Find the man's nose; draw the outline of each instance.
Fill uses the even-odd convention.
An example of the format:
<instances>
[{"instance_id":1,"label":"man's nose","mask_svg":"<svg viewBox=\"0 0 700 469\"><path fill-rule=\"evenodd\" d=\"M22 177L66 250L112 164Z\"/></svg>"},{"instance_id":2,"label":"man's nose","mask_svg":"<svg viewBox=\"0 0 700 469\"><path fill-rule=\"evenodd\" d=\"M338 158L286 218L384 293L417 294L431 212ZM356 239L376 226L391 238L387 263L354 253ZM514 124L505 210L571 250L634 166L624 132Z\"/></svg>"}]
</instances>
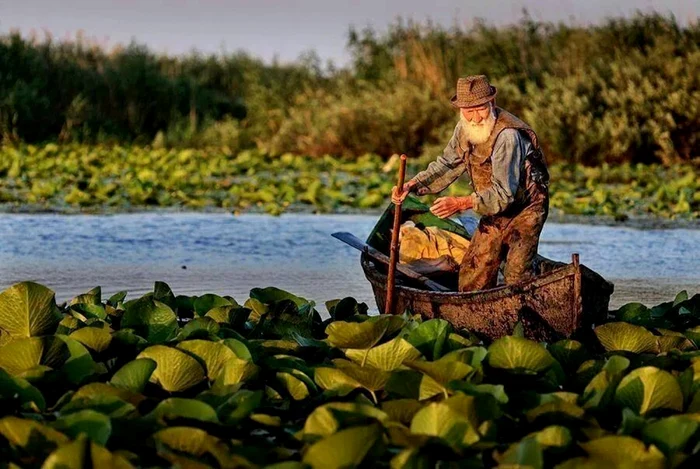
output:
<instances>
[{"instance_id":1,"label":"man's nose","mask_svg":"<svg viewBox=\"0 0 700 469\"><path fill-rule=\"evenodd\" d=\"M474 121L477 123L481 123L483 119L482 118L477 112L472 119Z\"/></svg>"}]
</instances>

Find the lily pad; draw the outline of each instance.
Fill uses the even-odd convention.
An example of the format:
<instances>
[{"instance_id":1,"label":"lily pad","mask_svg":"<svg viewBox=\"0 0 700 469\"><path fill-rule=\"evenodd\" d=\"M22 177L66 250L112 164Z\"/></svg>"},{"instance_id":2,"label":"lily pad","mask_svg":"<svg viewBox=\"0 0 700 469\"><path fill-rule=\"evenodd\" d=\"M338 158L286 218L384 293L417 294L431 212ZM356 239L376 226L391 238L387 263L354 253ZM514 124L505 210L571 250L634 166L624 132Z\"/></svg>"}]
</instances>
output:
<instances>
[{"instance_id":1,"label":"lily pad","mask_svg":"<svg viewBox=\"0 0 700 469\"><path fill-rule=\"evenodd\" d=\"M200 359L205 365L208 379L212 381L218 377L226 363L230 360L236 360L237 356L232 350L222 343L213 342L205 340L190 340L181 342L177 346L178 348L186 351Z\"/></svg>"},{"instance_id":2,"label":"lily pad","mask_svg":"<svg viewBox=\"0 0 700 469\"><path fill-rule=\"evenodd\" d=\"M165 342L176 336L178 328L177 317L174 311L170 307L163 303L154 300L148 297L143 297L128 305L122 318L121 323L121 328L131 328L139 335L143 337L150 343L155 344Z\"/></svg>"},{"instance_id":3,"label":"lily pad","mask_svg":"<svg viewBox=\"0 0 700 469\"><path fill-rule=\"evenodd\" d=\"M138 355L137 359L142 358L147 358L156 362L156 368L150 377L150 381L161 386L165 390L171 392L178 392L183 391L199 383L206 378L205 372L201 365L193 358L184 352L175 348L161 345L154 345L146 349Z\"/></svg>"},{"instance_id":4,"label":"lily pad","mask_svg":"<svg viewBox=\"0 0 700 469\"><path fill-rule=\"evenodd\" d=\"M625 351L634 353L657 352L658 348L657 340L653 334L644 328L623 322L612 322L596 327L594 331L596 335L606 351Z\"/></svg>"},{"instance_id":5,"label":"lily pad","mask_svg":"<svg viewBox=\"0 0 700 469\"><path fill-rule=\"evenodd\" d=\"M634 370L623 378L618 386L615 396L616 403L624 407L628 407L642 415L656 409L669 409L681 411L683 404L683 395L678 381L669 373L654 367L643 367Z\"/></svg>"},{"instance_id":6,"label":"lily pad","mask_svg":"<svg viewBox=\"0 0 700 469\"><path fill-rule=\"evenodd\" d=\"M555 361L551 354L541 345L531 340L518 337L507 336L496 340L488 347L488 362L491 367L518 372L518 371L533 372L537 373L545 371L551 367Z\"/></svg>"},{"instance_id":7,"label":"lily pad","mask_svg":"<svg viewBox=\"0 0 700 469\"><path fill-rule=\"evenodd\" d=\"M140 358L131 361L118 370L113 376L110 383L119 388L128 390L137 393L141 393L144 389L157 365L156 361L148 358Z\"/></svg>"},{"instance_id":8,"label":"lily pad","mask_svg":"<svg viewBox=\"0 0 700 469\"><path fill-rule=\"evenodd\" d=\"M338 469L358 466L363 462L370 451L380 441L382 434L382 429L380 425L374 424L367 426L362 426L345 429L331 435L311 445L303 456L303 462L309 465L314 469Z\"/></svg>"},{"instance_id":9,"label":"lily pad","mask_svg":"<svg viewBox=\"0 0 700 469\"><path fill-rule=\"evenodd\" d=\"M13 337L33 337L53 333L56 327L62 318L55 302L55 293L45 286L32 282L23 282L11 286L0 294L0 330Z\"/></svg>"}]
</instances>

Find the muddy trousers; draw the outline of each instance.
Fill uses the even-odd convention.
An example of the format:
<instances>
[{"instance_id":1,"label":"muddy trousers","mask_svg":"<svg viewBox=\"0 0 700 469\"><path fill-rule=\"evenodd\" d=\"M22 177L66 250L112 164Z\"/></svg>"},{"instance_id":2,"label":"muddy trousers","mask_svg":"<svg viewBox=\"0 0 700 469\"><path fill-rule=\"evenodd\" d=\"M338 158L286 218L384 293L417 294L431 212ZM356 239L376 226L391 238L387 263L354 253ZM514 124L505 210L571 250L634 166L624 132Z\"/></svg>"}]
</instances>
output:
<instances>
[{"instance_id":1,"label":"muddy trousers","mask_svg":"<svg viewBox=\"0 0 700 469\"><path fill-rule=\"evenodd\" d=\"M505 259L504 277L507 285L530 279L534 274L534 260L537 253L540 234L548 213L548 197L544 194L516 213L482 217L460 266L459 279L459 291L481 290L495 287L497 283L499 266Z\"/></svg>"}]
</instances>

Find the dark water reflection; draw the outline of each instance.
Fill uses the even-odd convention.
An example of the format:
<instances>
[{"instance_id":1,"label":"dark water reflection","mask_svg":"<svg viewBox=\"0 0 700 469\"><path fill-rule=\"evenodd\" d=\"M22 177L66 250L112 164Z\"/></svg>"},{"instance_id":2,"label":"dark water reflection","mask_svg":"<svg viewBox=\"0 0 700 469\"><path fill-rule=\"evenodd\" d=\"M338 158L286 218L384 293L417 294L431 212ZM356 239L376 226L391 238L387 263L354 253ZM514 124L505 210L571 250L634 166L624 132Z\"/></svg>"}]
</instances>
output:
<instances>
[{"instance_id":1,"label":"dark water reflection","mask_svg":"<svg viewBox=\"0 0 700 469\"><path fill-rule=\"evenodd\" d=\"M126 288L132 297L150 291L156 279L169 283L176 294L197 294L208 292L231 295L245 301L251 288L273 285L319 302L351 295L374 306L371 290L359 266L359 253L329 236L333 231L349 231L364 239L378 218L371 215L286 215L279 217L252 215L147 213L95 216L37 215L0 214L0 290L20 280L34 280L55 289L59 303L98 284L106 295ZM692 293L700 291L700 230L652 230L553 223L546 226L542 236L541 254L565 262L572 252L579 252L584 263L617 284L611 307L638 298L649 304L664 301L684 287Z\"/></svg>"}]
</instances>

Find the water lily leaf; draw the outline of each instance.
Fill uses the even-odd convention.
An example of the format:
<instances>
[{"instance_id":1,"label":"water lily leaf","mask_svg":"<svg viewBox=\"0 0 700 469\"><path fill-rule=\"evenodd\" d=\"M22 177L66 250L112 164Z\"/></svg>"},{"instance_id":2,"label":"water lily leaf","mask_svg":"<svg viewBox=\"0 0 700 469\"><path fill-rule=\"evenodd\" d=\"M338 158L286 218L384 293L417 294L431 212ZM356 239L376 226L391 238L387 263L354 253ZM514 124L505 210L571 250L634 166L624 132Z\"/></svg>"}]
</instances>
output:
<instances>
[{"instance_id":1,"label":"water lily leaf","mask_svg":"<svg viewBox=\"0 0 700 469\"><path fill-rule=\"evenodd\" d=\"M407 341L399 336L389 341L380 345L365 350L349 349L345 351L345 355L354 362L364 366L366 365L378 369L386 371L392 371L398 368L406 361L415 360L422 354Z\"/></svg>"},{"instance_id":2,"label":"water lily leaf","mask_svg":"<svg viewBox=\"0 0 700 469\"><path fill-rule=\"evenodd\" d=\"M208 434L204 430L190 427L171 427L157 432L153 435L159 455L170 462L174 467L210 467L199 462L213 456L220 467L246 467L251 466L243 458L229 453L225 445L217 438Z\"/></svg>"},{"instance_id":3,"label":"water lily leaf","mask_svg":"<svg viewBox=\"0 0 700 469\"><path fill-rule=\"evenodd\" d=\"M154 300L148 297L143 297L127 305L121 321L121 328L132 328L139 335L143 337L150 343L162 343L174 338L178 330L177 316L170 307L163 303Z\"/></svg>"},{"instance_id":4,"label":"water lily leaf","mask_svg":"<svg viewBox=\"0 0 700 469\"><path fill-rule=\"evenodd\" d=\"M91 304L81 303L79 304L71 305L69 311L73 315L84 321L88 319L98 319L103 320L107 318L107 313L104 307L100 304Z\"/></svg>"},{"instance_id":5,"label":"water lily leaf","mask_svg":"<svg viewBox=\"0 0 700 469\"><path fill-rule=\"evenodd\" d=\"M669 409L681 411L683 404L683 396L677 380L669 373L654 367L643 367L634 370L622 379L615 394L615 399L618 404L624 407L628 407L642 415L656 409Z\"/></svg>"},{"instance_id":6,"label":"water lily leaf","mask_svg":"<svg viewBox=\"0 0 700 469\"><path fill-rule=\"evenodd\" d=\"M444 439L449 445L456 447L456 446L467 445L478 441L478 435L472 427L468 419L456 409L446 403L443 402L439 403L430 403L417 412L411 421L410 430L415 434L433 436Z\"/></svg>"},{"instance_id":7,"label":"water lily leaf","mask_svg":"<svg viewBox=\"0 0 700 469\"><path fill-rule=\"evenodd\" d=\"M226 324L235 329L239 329L243 327L251 313L250 309L243 307L231 305L224 305L222 306L214 307L205 314L204 316L212 319L220 324Z\"/></svg>"},{"instance_id":8,"label":"water lily leaf","mask_svg":"<svg viewBox=\"0 0 700 469\"><path fill-rule=\"evenodd\" d=\"M85 435L80 435L75 441L68 443L62 445L51 454L42 465L42 469L81 469L87 467L108 467L116 469L132 469L133 467L128 461L121 456L113 453L89 440Z\"/></svg>"},{"instance_id":9,"label":"water lily leaf","mask_svg":"<svg viewBox=\"0 0 700 469\"><path fill-rule=\"evenodd\" d=\"M381 317L376 321L371 321L367 320L360 323L356 322L336 321L329 324L325 331L328 336L328 341L335 347L345 349L368 349L376 345L386 332L389 326L389 317Z\"/></svg>"},{"instance_id":10,"label":"water lily leaf","mask_svg":"<svg viewBox=\"0 0 700 469\"><path fill-rule=\"evenodd\" d=\"M148 358L140 358L131 361L118 370L112 377L110 383L119 388L128 390L137 393L142 393L150 378L157 366L156 361Z\"/></svg>"},{"instance_id":11,"label":"water lily leaf","mask_svg":"<svg viewBox=\"0 0 700 469\"><path fill-rule=\"evenodd\" d=\"M382 423L388 420L388 415L384 412L370 405L351 402L332 402L318 407L312 411L307 418L302 432L306 441L315 441L320 438L328 436L345 427L367 424L369 419Z\"/></svg>"},{"instance_id":12,"label":"water lily leaf","mask_svg":"<svg viewBox=\"0 0 700 469\"><path fill-rule=\"evenodd\" d=\"M529 434L528 437L535 439L542 447L547 447L566 448L571 444L572 440L571 432L566 427L554 425L553 426L549 426L537 432Z\"/></svg>"},{"instance_id":13,"label":"water lily leaf","mask_svg":"<svg viewBox=\"0 0 700 469\"><path fill-rule=\"evenodd\" d=\"M440 358L449 336L453 331L451 324L445 320L441 319L431 319L420 324L405 337L407 341L420 351L428 360L435 360Z\"/></svg>"},{"instance_id":14,"label":"water lily leaf","mask_svg":"<svg viewBox=\"0 0 700 469\"><path fill-rule=\"evenodd\" d=\"M541 345L531 340L519 337L505 336L493 342L488 349L488 362L491 367L514 371L539 372L547 371L555 362L551 354Z\"/></svg>"},{"instance_id":15,"label":"water lily leaf","mask_svg":"<svg viewBox=\"0 0 700 469\"><path fill-rule=\"evenodd\" d=\"M43 412L46 406L44 397L39 390L24 379L18 377L14 377L0 367L0 398L6 402L14 400L18 401L21 405L28 404L34 408L37 412Z\"/></svg>"},{"instance_id":16,"label":"water lily leaf","mask_svg":"<svg viewBox=\"0 0 700 469\"><path fill-rule=\"evenodd\" d=\"M229 300L218 295L212 294L206 294L195 299L193 305L195 313L199 316L203 316L211 310L217 307L224 306L239 306Z\"/></svg>"},{"instance_id":17,"label":"water lily leaf","mask_svg":"<svg viewBox=\"0 0 700 469\"><path fill-rule=\"evenodd\" d=\"M67 442L69 439L66 435L48 426L33 420L20 418L13 416L7 416L0 419L0 433L12 446L24 448L28 446L31 440L35 435L39 435L47 442L57 445Z\"/></svg>"},{"instance_id":18,"label":"water lily leaf","mask_svg":"<svg viewBox=\"0 0 700 469\"><path fill-rule=\"evenodd\" d=\"M206 376L203 367L193 358L184 352L175 348L161 345L154 345L146 349L137 356L137 359L142 358L146 358L151 359L156 362L156 368L150 377L150 381L161 386L165 390L171 392L178 392L183 391L201 382Z\"/></svg>"},{"instance_id":19,"label":"water lily leaf","mask_svg":"<svg viewBox=\"0 0 700 469\"><path fill-rule=\"evenodd\" d=\"M156 281L154 285L153 295L153 299L167 305L174 310L177 308L177 303L176 298L172 290L168 284L160 281Z\"/></svg>"},{"instance_id":20,"label":"water lily leaf","mask_svg":"<svg viewBox=\"0 0 700 469\"><path fill-rule=\"evenodd\" d=\"M217 408L217 414L220 420L226 424L235 424L248 417L259 408L262 402L263 395L262 391L239 390L229 397L226 401Z\"/></svg>"},{"instance_id":21,"label":"water lily leaf","mask_svg":"<svg viewBox=\"0 0 700 469\"><path fill-rule=\"evenodd\" d=\"M89 391L83 391L83 387L72 396L68 403L60 407L60 414L65 415L84 410L93 410L114 418L130 417L137 413L135 405L119 397L118 391L125 392L104 383L92 383L84 387L90 386ZM129 399L137 404L145 398L141 395L127 394L125 399ZM94 393L98 390L102 392L99 395Z\"/></svg>"},{"instance_id":22,"label":"water lily leaf","mask_svg":"<svg viewBox=\"0 0 700 469\"><path fill-rule=\"evenodd\" d=\"M218 340L218 334L220 330L220 325L212 319L208 317L199 317L187 322L185 326L181 329L177 336L177 340L197 339Z\"/></svg>"},{"instance_id":23,"label":"water lily leaf","mask_svg":"<svg viewBox=\"0 0 700 469\"><path fill-rule=\"evenodd\" d=\"M326 367L320 367L315 369L314 374L314 378L315 382L320 388L336 392L338 395L343 396L351 392L355 389L361 387L361 384L347 375L342 371L336 368Z\"/></svg>"},{"instance_id":24,"label":"water lily leaf","mask_svg":"<svg viewBox=\"0 0 700 469\"><path fill-rule=\"evenodd\" d=\"M428 376L444 387L451 381L456 380L460 380L464 378L475 369L471 366L456 360L446 359L450 357L443 357L442 359L434 361L418 360L411 361L406 363L407 366Z\"/></svg>"},{"instance_id":25,"label":"water lily leaf","mask_svg":"<svg viewBox=\"0 0 700 469\"><path fill-rule=\"evenodd\" d=\"M362 367L353 362L343 359L334 359L333 364L340 370L363 387L373 393L374 392L383 389L390 376L391 373L368 367Z\"/></svg>"},{"instance_id":26,"label":"water lily leaf","mask_svg":"<svg viewBox=\"0 0 700 469\"><path fill-rule=\"evenodd\" d=\"M590 355L584 347L582 343L575 340L567 339L556 342L547 348L553 357L553 358L559 362L565 370L577 370L584 361L590 359Z\"/></svg>"},{"instance_id":27,"label":"water lily leaf","mask_svg":"<svg viewBox=\"0 0 700 469\"><path fill-rule=\"evenodd\" d=\"M0 294L0 330L12 337L33 337L53 333L59 322L62 318L55 302L55 293L46 287L33 282L23 282L11 286Z\"/></svg>"},{"instance_id":28,"label":"water lily leaf","mask_svg":"<svg viewBox=\"0 0 700 469\"><path fill-rule=\"evenodd\" d=\"M180 342L177 347L188 352L201 360L205 365L208 379L212 381L219 376L226 362L237 359L236 354L224 344L205 340L187 340L189 341Z\"/></svg>"},{"instance_id":29,"label":"water lily leaf","mask_svg":"<svg viewBox=\"0 0 700 469\"><path fill-rule=\"evenodd\" d=\"M326 302L326 306L330 316L335 321L344 321L356 315L366 316L369 308L366 303L358 303L356 299L351 297L347 297L339 300L334 300Z\"/></svg>"},{"instance_id":30,"label":"water lily leaf","mask_svg":"<svg viewBox=\"0 0 700 469\"><path fill-rule=\"evenodd\" d=\"M652 322L651 309L640 303L634 302L636 303L629 303L624 305L614 313L617 321L629 323L637 325L650 325Z\"/></svg>"},{"instance_id":31,"label":"water lily leaf","mask_svg":"<svg viewBox=\"0 0 700 469\"><path fill-rule=\"evenodd\" d=\"M59 323L55 332L55 333L67 335L85 325L81 321L74 317L69 315L65 315Z\"/></svg>"},{"instance_id":32,"label":"water lily leaf","mask_svg":"<svg viewBox=\"0 0 700 469\"><path fill-rule=\"evenodd\" d=\"M307 300L275 287L269 287L265 288L252 288L249 297L258 301L263 304L268 305L284 300L290 300L295 303L297 307L301 307L306 304L310 304L311 303Z\"/></svg>"},{"instance_id":33,"label":"water lily leaf","mask_svg":"<svg viewBox=\"0 0 700 469\"><path fill-rule=\"evenodd\" d=\"M659 448L669 457L678 452L684 450L690 439L696 435L700 426L700 422L687 417L683 415L677 415L668 417L646 424L643 428L641 433L643 440L647 443L652 444Z\"/></svg>"},{"instance_id":34,"label":"water lily leaf","mask_svg":"<svg viewBox=\"0 0 700 469\"><path fill-rule=\"evenodd\" d=\"M512 445L501 455L496 458L499 463L499 467L518 467L540 469L544 467L544 459L542 451L543 447L535 438L527 437Z\"/></svg>"},{"instance_id":35,"label":"water lily leaf","mask_svg":"<svg viewBox=\"0 0 700 469\"><path fill-rule=\"evenodd\" d=\"M626 370L628 369L630 362L627 358L620 356L612 356L607 361L603 368L588 384L582 393L585 409L594 408L605 407L612 401L616 389Z\"/></svg>"},{"instance_id":36,"label":"water lily leaf","mask_svg":"<svg viewBox=\"0 0 700 469\"><path fill-rule=\"evenodd\" d=\"M658 349L657 341L654 335L645 328L622 322L612 322L596 327L594 331L599 341L606 351L626 351L636 353L652 352L656 353Z\"/></svg>"},{"instance_id":37,"label":"water lily leaf","mask_svg":"<svg viewBox=\"0 0 700 469\"><path fill-rule=\"evenodd\" d=\"M582 419L585 414L585 410L577 405L573 403L562 400L553 400L555 401L546 402L526 412L526 416L529 422L533 422L542 416L554 414L564 417L564 420L577 419Z\"/></svg>"},{"instance_id":38,"label":"water lily leaf","mask_svg":"<svg viewBox=\"0 0 700 469\"><path fill-rule=\"evenodd\" d=\"M152 412L148 414L148 418L153 418L163 422L165 424L172 420L179 419L188 419L218 423L217 413L212 407L205 403L195 399L177 398L169 398L160 402Z\"/></svg>"},{"instance_id":39,"label":"water lily leaf","mask_svg":"<svg viewBox=\"0 0 700 469\"><path fill-rule=\"evenodd\" d=\"M111 331L107 329L103 329L92 327L84 327L71 333L69 337L74 339L91 349L99 353L107 349L112 340Z\"/></svg>"},{"instance_id":40,"label":"water lily leaf","mask_svg":"<svg viewBox=\"0 0 700 469\"><path fill-rule=\"evenodd\" d=\"M84 304L101 305L101 286L96 286L87 292L83 294L78 295L69 301L69 305Z\"/></svg>"},{"instance_id":41,"label":"water lily leaf","mask_svg":"<svg viewBox=\"0 0 700 469\"><path fill-rule=\"evenodd\" d=\"M27 371L32 369L40 365L44 347L44 339L37 337L26 338L14 340L0 347L0 367L13 376L20 376Z\"/></svg>"},{"instance_id":42,"label":"water lily leaf","mask_svg":"<svg viewBox=\"0 0 700 469\"><path fill-rule=\"evenodd\" d=\"M240 359L251 361L254 361L251 353L247 346L242 342L238 340L234 339L226 339L221 342L227 347Z\"/></svg>"},{"instance_id":43,"label":"water lily leaf","mask_svg":"<svg viewBox=\"0 0 700 469\"><path fill-rule=\"evenodd\" d=\"M83 434L88 438L99 445L106 446L108 440L112 431L111 421L109 417L101 413L88 409L60 416L52 426L64 434L74 439L78 438L79 435Z\"/></svg>"},{"instance_id":44,"label":"water lily leaf","mask_svg":"<svg viewBox=\"0 0 700 469\"><path fill-rule=\"evenodd\" d=\"M291 397L295 400L302 400L309 397L309 390L304 382L290 373L284 372L278 372L276 375L277 380L282 384Z\"/></svg>"},{"instance_id":45,"label":"water lily leaf","mask_svg":"<svg viewBox=\"0 0 700 469\"><path fill-rule=\"evenodd\" d=\"M118 307L120 303L123 303L127 295L127 291L120 291L110 296L111 297L107 300L107 304L113 307Z\"/></svg>"},{"instance_id":46,"label":"water lily leaf","mask_svg":"<svg viewBox=\"0 0 700 469\"><path fill-rule=\"evenodd\" d=\"M78 399L86 398L91 399L96 397L111 396L116 397L124 401L132 404L136 406L146 398L139 393L117 387L107 383L95 382L81 386L71 397L71 402ZM61 413L66 413L63 407L61 409Z\"/></svg>"},{"instance_id":47,"label":"water lily leaf","mask_svg":"<svg viewBox=\"0 0 700 469\"><path fill-rule=\"evenodd\" d=\"M266 414L251 414L249 418L253 421L266 426L275 427L280 427L282 424L282 419L279 417Z\"/></svg>"},{"instance_id":48,"label":"water lily leaf","mask_svg":"<svg viewBox=\"0 0 700 469\"><path fill-rule=\"evenodd\" d=\"M382 429L380 425L374 425L354 427L339 431L311 445L303 456L303 462L315 469L338 469L359 466L374 446L379 443L382 435Z\"/></svg>"},{"instance_id":49,"label":"water lily leaf","mask_svg":"<svg viewBox=\"0 0 700 469\"><path fill-rule=\"evenodd\" d=\"M421 402L415 399L396 399L383 402L381 406L382 410L387 414L390 420L402 423L402 424L409 425L415 415L423 406Z\"/></svg>"},{"instance_id":50,"label":"water lily leaf","mask_svg":"<svg viewBox=\"0 0 700 469\"><path fill-rule=\"evenodd\" d=\"M579 444L588 454L591 459L600 465L597 467L629 467L631 463L636 467L656 467L660 469L664 467L665 458L659 449L652 445L647 448L642 442L634 438L627 436L607 436L583 443Z\"/></svg>"},{"instance_id":51,"label":"water lily leaf","mask_svg":"<svg viewBox=\"0 0 700 469\"><path fill-rule=\"evenodd\" d=\"M215 381L215 386L229 386L250 380L257 375L259 368L253 362L236 358L233 358L225 363L221 372Z\"/></svg>"}]
</instances>

